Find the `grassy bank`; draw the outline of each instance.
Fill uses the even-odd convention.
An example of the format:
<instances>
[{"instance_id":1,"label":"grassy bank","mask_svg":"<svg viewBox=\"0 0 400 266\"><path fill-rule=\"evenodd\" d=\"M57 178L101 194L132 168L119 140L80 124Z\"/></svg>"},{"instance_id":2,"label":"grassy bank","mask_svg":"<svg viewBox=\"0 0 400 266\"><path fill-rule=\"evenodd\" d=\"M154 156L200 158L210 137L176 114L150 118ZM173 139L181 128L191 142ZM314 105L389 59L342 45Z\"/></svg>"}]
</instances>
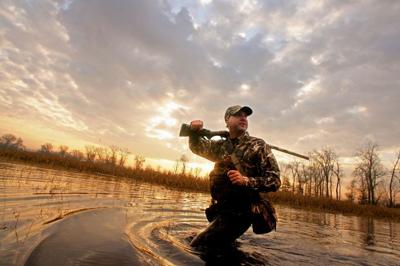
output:
<instances>
[{"instance_id":1,"label":"grassy bank","mask_svg":"<svg viewBox=\"0 0 400 266\"><path fill-rule=\"evenodd\" d=\"M74 159L76 158L62 158L57 154L46 154L29 151L9 152L2 150L0 153L0 161L4 161L28 164L55 169L69 170L73 170L81 172L96 174L110 175L118 177L123 177L145 182L162 185L172 188L189 191L204 192L209 192L209 184L207 178L199 177L193 175L189 173L176 173L166 170L154 169L150 167L140 168L121 166L105 162L97 161L90 161L90 162Z\"/></svg>"},{"instance_id":2,"label":"grassy bank","mask_svg":"<svg viewBox=\"0 0 400 266\"><path fill-rule=\"evenodd\" d=\"M301 195L293 194L290 192L279 192L277 193L269 193L268 196L271 200L273 202L286 205L297 208L315 211L320 211L334 213L340 213L346 215L352 215L376 218L383 219L389 219L395 221L400 222L400 208L390 208L381 206L356 204L356 203L349 201L343 201L331 199L323 197L308 197Z\"/></svg>"}]
</instances>

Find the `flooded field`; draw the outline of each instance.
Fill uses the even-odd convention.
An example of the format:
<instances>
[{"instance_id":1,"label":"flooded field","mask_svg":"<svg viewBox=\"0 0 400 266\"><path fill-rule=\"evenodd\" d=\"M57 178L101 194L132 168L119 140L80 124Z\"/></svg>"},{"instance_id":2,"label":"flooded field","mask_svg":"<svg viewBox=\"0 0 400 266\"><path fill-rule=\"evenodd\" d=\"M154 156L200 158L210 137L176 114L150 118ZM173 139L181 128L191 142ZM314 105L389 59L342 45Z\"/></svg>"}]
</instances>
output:
<instances>
[{"instance_id":1,"label":"flooded field","mask_svg":"<svg viewBox=\"0 0 400 266\"><path fill-rule=\"evenodd\" d=\"M39 168L20 164L0 163L0 265L210 265L214 262L201 258L188 245L190 239L207 224L203 210L208 206L209 198L208 194L182 192L130 180L105 176ZM399 265L400 251L400 223L349 216L302 211L276 205L279 221L277 231L266 235L254 235L250 228L239 241L235 262L239 265Z\"/></svg>"}]
</instances>

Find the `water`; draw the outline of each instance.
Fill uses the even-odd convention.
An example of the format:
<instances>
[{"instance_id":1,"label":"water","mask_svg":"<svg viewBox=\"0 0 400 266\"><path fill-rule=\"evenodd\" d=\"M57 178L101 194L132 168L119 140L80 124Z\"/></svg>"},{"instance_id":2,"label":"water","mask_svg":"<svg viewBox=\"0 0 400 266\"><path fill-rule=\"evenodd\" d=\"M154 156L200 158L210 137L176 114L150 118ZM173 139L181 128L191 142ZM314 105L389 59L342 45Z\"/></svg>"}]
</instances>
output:
<instances>
[{"instance_id":1,"label":"water","mask_svg":"<svg viewBox=\"0 0 400 266\"><path fill-rule=\"evenodd\" d=\"M203 213L209 202L208 194L183 192L121 178L40 168L20 164L0 163L0 265L206 265L214 264L207 257L202 259L188 245L191 238L208 224ZM264 235L256 235L249 229L238 242L235 259L236 265L400 265L400 223L334 214L319 213L293 209L278 205L276 207L279 220L277 231Z\"/></svg>"}]
</instances>

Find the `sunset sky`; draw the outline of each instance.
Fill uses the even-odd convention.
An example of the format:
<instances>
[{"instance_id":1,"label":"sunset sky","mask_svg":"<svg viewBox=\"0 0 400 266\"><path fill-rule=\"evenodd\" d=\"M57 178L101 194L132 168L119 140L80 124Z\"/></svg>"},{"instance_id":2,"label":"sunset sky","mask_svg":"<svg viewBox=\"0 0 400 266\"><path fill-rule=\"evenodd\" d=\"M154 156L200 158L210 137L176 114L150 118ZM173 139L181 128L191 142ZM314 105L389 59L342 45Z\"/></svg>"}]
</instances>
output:
<instances>
[{"instance_id":1,"label":"sunset sky","mask_svg":"<svg viewBox=\"0 0 400 266\"><path fill-rule=\"evenodd\" d=\"M187 139L179 139L178 134L181 123L197 119L204 119L205 127L216 130L224 129L223 115L227 106L239 104L251 106L255 114L249 117L249 134L263 138L268 143L305 154L325 146L332 146L340 156L342 162L351 164L355 151L369 139L379 144L383 160L390 165L400 147L400 1L382 0L349 1L282 1L276 0L254 1L214 1L84 0L80 1L4 0L0 2L0 134L11 133L23 138L25 146L36 148L47 141L56 145L65 144L73 148L82 148L86 145L115 145L129 149L130 153L144 155L149 163L171 166L182 154L187 154L192 166L211 167L207 161L192 155L187 146ZM291 158L275 151L276 159L283 161Z\"/></svg>"}]
</instances>

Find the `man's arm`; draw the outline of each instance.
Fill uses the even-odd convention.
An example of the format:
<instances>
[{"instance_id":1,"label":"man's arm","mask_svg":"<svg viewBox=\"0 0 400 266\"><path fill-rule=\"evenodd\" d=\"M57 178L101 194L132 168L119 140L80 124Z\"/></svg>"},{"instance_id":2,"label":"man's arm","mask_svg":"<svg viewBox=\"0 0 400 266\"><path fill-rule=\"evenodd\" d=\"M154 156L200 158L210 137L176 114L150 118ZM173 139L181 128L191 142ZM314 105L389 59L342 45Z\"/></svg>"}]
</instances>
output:
<instances>
[{"instance_id":1,"label":"man's arm","mask_svg":"<svg viewBox=\"0 0 400 266\"><path fill-rule=\"evenodd\" d=\"M219 142L206 139L197 135L193 134L193 135L189 137L189 147L192 152L202 157L212 161L215 162L217 161L219 157L218 157L221 145L219 145Z\"/></svg>"},{"instance_id":2,"label":"man's arm","mask_svg":"<svg viewBox=\"0 0 400 266\"><path fill-rule=\"evenodd\" d=\"M280 171L276 160L268 144L264 143L264 145L260 148L259 153L259 164L257 167L259 168L259 172L262 176L252 177L248 177L248 181L246 185L249 187L254 189L260 192L274 192L278 190L281 184L280 177Z\"/></svg>"},{"instance_id":3,"label":"man's arm","mask_svg":"<svg viewBox=\"0 0 400 266\"><path fill-rule=\"evenodd\" d=\"M189 147L192 152L204 158L205 158L214 162L218 160L219 156L220 148L221 147L220 142L214 141L209 140L196 134L191 134L189 137ZM203 122L200 120L195 120L191 121L190 126L193 131L197 131L202 129L203 127Z\"/></svg>"}]
</instances>

